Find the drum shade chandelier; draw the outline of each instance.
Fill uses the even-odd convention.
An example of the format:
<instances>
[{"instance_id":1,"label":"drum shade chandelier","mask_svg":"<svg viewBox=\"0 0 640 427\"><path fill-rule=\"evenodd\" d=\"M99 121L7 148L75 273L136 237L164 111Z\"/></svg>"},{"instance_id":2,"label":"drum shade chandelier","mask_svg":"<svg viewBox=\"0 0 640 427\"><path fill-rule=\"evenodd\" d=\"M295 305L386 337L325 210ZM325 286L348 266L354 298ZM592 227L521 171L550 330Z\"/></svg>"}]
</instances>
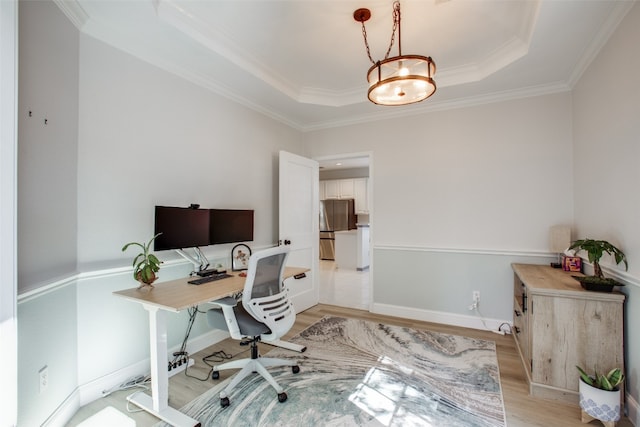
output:
<instances>
[{"instance_id":1,"label":"drum shade chandelier","mask_svg":"<svg viewBox=\"0 0 640 427\"><path fill-rule=\"evenodd\" d=\"M368 96L369 100L376 104L394 106L411 104L422 101L435 93L436 85L433 79L436 70L436 66L432 58L418 55L402 55L401 44L401 18L399 1L394 1L393 6L393 27L390 44L383 60L376 61L372 59L366 33L365 22L370 19L371 13L369 9L363 8L357 9L353 15L355 20L362 24L362 31L367 54L373 65L368 71L367 78L369 83ZM398 56L389 57L395 39L396 31L398 39Z\"/></svg>"}]
</instances>

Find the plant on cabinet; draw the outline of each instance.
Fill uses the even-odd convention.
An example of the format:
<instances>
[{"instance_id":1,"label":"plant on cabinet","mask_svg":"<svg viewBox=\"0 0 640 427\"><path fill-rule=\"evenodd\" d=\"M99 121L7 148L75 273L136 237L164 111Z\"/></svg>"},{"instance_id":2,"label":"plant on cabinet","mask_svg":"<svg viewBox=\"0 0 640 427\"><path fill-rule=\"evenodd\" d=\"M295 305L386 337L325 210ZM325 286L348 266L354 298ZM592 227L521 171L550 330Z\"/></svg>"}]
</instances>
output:
<instances>
[{"instance_id":1,"label":"plant on cabinet","mask_svg":"<svg viewBox=\"0 0 640 427\"><path fill-rule=\"evenodd\" d=\"M606 253L614 257L617 265L623 262L625 266L625 270L629 268L625 254L619 249L610 243L604 240L584 239L574 241L568 249L571 250L577 249L578 251L583 250L587 252L589 262L593 264L594 271L594 275L581 277L574 276L574 278L580 282L583 288L590 290L606 292L611 292L614 286L623 286L624 284L620 283L613 279L609 278L605 278L599 263L602 256Z\"/></svg>"}]
</instances>

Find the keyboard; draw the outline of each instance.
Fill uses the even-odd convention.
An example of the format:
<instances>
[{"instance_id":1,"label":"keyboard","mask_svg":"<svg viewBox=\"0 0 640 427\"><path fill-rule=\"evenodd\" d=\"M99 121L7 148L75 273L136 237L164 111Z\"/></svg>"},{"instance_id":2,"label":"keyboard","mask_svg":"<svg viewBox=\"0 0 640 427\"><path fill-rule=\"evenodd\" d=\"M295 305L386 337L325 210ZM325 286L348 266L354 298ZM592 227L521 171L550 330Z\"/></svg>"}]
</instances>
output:
<instances>
[{"instance_id":1,"label":"keyboard","mask_svg":"<svg viewBox=\"0 0 640 427\"><path fill-rule=\"evenodd\" d=\"M218 274L214 274L207 276L195 279L188 281L189 284L198 285L231 277L233 277L232 276L226 273L216 273Z\"/></svg>"}]
</instances>

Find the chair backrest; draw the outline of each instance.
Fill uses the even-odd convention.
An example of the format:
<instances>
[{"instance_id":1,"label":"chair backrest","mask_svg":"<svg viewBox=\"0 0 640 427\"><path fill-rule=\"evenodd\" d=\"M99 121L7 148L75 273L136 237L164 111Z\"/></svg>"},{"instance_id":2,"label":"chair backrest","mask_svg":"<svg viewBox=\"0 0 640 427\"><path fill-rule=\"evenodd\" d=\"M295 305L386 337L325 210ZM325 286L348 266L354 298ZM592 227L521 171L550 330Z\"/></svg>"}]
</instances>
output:
<instances>
[{"instance_id":1,"label":"chair backrest","mask_svg":"<svg viewBox=\"0 0 640 427\"><path fill-rule=\"evenodd\" d=\"M288 295L288 290L284 284L283 275L286 262L289 252L289 248L285 246L280 246L256 252L249 259L247 275L243 293L242 303L247 312L257 320L267 325L272 332L271 334L263 334L262 339L266 341L276 340L288 332L295 322L295 311Z\"/></svg>"}]
</instances>

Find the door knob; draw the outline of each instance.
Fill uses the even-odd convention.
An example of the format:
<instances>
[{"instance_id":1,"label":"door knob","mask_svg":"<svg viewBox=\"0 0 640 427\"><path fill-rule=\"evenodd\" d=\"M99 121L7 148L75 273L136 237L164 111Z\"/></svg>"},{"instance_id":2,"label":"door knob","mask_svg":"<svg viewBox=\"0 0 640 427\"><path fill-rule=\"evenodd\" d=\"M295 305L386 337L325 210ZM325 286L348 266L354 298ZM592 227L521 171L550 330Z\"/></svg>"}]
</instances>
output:
<instances>
[{"instance_id":1,"label":"door knob","mask_svg":"<svg viewBox=\"0 0 640 427\"><path fill-rule=\"evenodd\" d=\"M284 240L284 245L290 245L291 243L291 241L287 239Z\"/></svg>"}]
</instances>

